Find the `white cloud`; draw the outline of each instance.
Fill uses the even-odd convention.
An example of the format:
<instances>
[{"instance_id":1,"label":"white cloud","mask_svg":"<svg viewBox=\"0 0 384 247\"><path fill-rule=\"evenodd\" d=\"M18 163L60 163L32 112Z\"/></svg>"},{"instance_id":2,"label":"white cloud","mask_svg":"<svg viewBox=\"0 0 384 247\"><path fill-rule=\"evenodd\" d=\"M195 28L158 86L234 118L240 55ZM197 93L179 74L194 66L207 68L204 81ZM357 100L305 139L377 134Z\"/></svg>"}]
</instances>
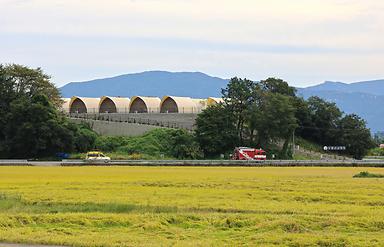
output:
<instances>
[{"instance_id":1,"label":"white cloud","mask_svg":"<svg viewBox=\"0 0 384 247\"><path fill-rule=\"evenodd\" d=\"M43 67L54 67L53 71L60 83L70 80L86 79L99 71L105 71L105 74L157 68L180 70L201 70L224 76L240 74L258 79L274 74L285 76L297 84L328 79L350 80L380 76L384 45L384 2L380 0L205 0L116 0L112 1L90 0L0 0L0 7L3 11L0 17L0 53L4 62L26 62L33 65L39 64ZM79 68L75 73L61 68L73 68L74 62L78 68L84 67L83 75Z\"/></svg>"}]
</instances>

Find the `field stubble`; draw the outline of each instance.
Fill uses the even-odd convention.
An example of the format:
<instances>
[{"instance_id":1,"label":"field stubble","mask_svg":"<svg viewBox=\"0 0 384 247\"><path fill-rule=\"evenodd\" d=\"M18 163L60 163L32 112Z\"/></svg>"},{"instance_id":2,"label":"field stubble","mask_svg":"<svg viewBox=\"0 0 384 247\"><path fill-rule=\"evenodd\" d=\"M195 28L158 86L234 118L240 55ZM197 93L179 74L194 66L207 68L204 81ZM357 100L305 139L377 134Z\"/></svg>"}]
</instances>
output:
<instances>
[{"instance_id":1,"label":"field stubble","mask_svg":"<svg viewBox=\"0 0 384 247\"><path fill-rule=\"evenodd\" d=\"M131 167L0 167L0 242L13 242L36 243L77 246L235 246L243 245L258 246L382 246L384 242L384 180L376 178L364 179L351 178L362 168L232 168ZM368 169L371 173L384 173L382 169L374 168Z\"/></svg>"}]
</instances>

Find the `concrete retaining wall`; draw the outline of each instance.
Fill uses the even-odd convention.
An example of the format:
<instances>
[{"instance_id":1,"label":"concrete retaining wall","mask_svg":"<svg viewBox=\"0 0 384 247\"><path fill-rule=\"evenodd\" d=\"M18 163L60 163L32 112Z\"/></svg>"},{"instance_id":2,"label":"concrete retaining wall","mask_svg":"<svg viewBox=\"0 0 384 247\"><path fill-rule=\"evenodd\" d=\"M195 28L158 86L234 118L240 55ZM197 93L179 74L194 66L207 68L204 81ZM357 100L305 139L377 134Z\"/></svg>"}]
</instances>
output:
<instances>
[{"instance_id":1,"label":"concrete retaining wall","mask_svg":"<svg viewBox=\"0 0 384 247\"><path fill-rule=\"evenodd\" d=\"M192 130L194 127L197 114L193 114L163 113L137 113L121 114L117 113L101 114L81 114L73 113L69 116L72 118L77 118L97 120L104 121L115 122L136 123L156 126L170 128L179 128L183 129Z\"/></svg>"},{"instance_id":2,"label":"concrete retaining wall","mask_svg":"<svg viewBox=\"0 0 384 247\"><path fill-rule=\"evenodd\" d=\"M70 122L71 121L75 123L80 123L85 122L89 123L94 131L101 135L112 136L140 136L149 131L158 128L162 127L157 126L133 123L103 121L87 119L78 119L70 118Z\"/></svg>"}]
</instances>

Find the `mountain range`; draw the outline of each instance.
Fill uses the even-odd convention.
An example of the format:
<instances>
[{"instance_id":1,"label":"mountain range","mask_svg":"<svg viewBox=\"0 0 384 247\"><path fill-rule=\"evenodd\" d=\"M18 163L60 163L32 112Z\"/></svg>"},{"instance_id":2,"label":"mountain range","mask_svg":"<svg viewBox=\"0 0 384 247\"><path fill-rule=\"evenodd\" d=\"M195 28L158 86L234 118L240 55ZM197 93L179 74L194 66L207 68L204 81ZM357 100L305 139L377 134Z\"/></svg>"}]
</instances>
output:
<instances>
[{"instance_id":1,"label":"mountain range","mask_svg":"<svg viewBox=\"0 0 384 247\"><path fill-rule=\"evenodd\" d=\"M334 103L343 111L348 114L353 113L357 114L362 118L367 121L367 125L373 133L384 131L384 80L376 80L372 81L358 82L349 84L338 82L326 82L315 86L304 88L298 88L298 94L306 99L312 96L317 96Z\"/></svg>"},{"instance_id":2,"label":"mountain range","mask_svg":"<svg viewBox=\"0 0 384 247\"><path fill-rule=\"evenodd\" d=\"M72 82L62 87L61 90L63 97L79 96L88 97L115 96L127 97L138 96L156 96L161 97L166 95L192 97L195 98L220 97L221 93L220 89L226 86L228 80L209 76L203 73L197 72L179 72L175 73L162 71L149 71L145 72L132 74L127 74L109 78L99 79L83 82Z\"/></svg>"},{"instance_id":3,"label":"mountain range","mask_svg":"<svg viewBox=\"0 0 384 247\"><path fill-rule=\"evenodd\" d=\"M88 97L114 96L131 97L136 95L147 96L156 96L161 97L166 95L185 96L196 98L220 97L222 88L226 86L228 79L224 79L207 75L199 72L181 72L150 71L139 73L122 75L114 77L81 82L71 82L60 88L63 97L79 96ZM355 113L367 121L368 126L372 132L384 131L384 80L358 82L349 84L340 82L335 82L327 81L321 84L304 88L297 88L298 94L305 98L313 96L318 96L328 101L334 102L346 113Z\"/></svg>"}]
</instances>

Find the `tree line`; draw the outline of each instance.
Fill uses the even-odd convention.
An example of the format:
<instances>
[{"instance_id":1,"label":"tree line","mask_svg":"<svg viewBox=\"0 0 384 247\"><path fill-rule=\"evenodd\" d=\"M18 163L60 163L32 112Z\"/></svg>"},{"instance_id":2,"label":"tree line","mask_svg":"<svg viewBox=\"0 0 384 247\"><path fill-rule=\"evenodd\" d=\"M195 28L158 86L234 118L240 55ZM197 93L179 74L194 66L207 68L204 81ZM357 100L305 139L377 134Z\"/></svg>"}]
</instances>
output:
<instances>
[{"instance_id":1,"label":"tree line","mask_svg":"<svg viewBox=\"0 0 384 247\"><path fill-rule=\"evenodd\" d=\"M206 157L212 157L229 152L236 146L248 146L259 147L275 153L281 159L292 158L292 148L294 136L298 136L321 145L334 146L346 146L346 153L359 159L366 155L367 151L374 146L370 131L366 126L366 122L355 114L345 114L333 103L328 102L318 97L311 97L307 100L298 96L295 88L289 86L287 82L280 79L270 78L257 82L234 77L230 80L226 88L222 90L223 103L210 107L198 115L196 123L196 137Z\"/></svg>"},{"instance_id":2,"label":"tree line","mask_svg":"<svg viewBox=\"0 0 384 247\"><path fill-rule=\"evenodd\" d=\"M9 65L0 65L0 158L31 158L48 157L53 155L58 152L82 152L87 151L95 140L96 134L86 126L70 123L64 115L58 109L62 103L59 90L50 81L50 77L44 74L40 68L32 69L21 65L11 64Z\"/></svg>"}]
</instances>

